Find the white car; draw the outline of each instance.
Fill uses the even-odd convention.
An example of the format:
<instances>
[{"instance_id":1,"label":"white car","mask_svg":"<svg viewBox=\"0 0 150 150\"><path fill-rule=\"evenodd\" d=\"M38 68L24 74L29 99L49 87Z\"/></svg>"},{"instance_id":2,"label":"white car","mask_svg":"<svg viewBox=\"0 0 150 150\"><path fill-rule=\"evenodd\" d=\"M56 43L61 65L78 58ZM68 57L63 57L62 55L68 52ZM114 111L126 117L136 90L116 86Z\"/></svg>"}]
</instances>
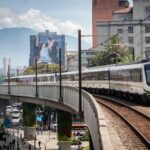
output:
<instances>
[{"instance_id":1,"label":"white car","mask_svg":"<svg viewBox=\"0 0 150 150\"><path fill-rule=\"evenodd\" d=\"M12 124L15 125L19 125L20 121L20 117L13 117L12 120Z\"/></svg>"},{"instance_id":2,"label":"white car","mask_svg":"<svg viewBox=\"0 0 150 150\"><path fill-rule=\"evenodd\" d=\"M57 124L55 123L51 123L50 128L55 131L57 130Z\"/></svg>"},{"instance_id":3,"label":"white car","mask_svg":"<svg viewBox=\"0 0 150 150\"><path fill-rule=\"evenodd\" d=\"M13 110L16 110L17 109L17 105L13 104L12 107Z\"/></svg>"},{"instance_id":4,"label":"white car","mask_svg":"<svg viewBox=\"0 0 150 150\"><path fill-rule=\"evenodd\" d=\"M12 106L6 106L6 112L12 112Z\"/></svg>"},{"instance_id":5,"label":"white car","mask_svg":"<svg viewBox=\"0 0 150 150\"><path fill-rule=\"evenodd\" d=\"M19 118L21 116L21 112L19 110L15 109L14 109L12 113L12 117Z\"/></svg>"},{"instance_id":6,"label":"white car","mask_svg":"<svg viewBox=\"0 0 150 150\"><path fill-rule=\"evenodd\" d=\"M11 115L12 111L12 106L6 106L6 115L9 116Z\"/></svg>"}]
</instances>

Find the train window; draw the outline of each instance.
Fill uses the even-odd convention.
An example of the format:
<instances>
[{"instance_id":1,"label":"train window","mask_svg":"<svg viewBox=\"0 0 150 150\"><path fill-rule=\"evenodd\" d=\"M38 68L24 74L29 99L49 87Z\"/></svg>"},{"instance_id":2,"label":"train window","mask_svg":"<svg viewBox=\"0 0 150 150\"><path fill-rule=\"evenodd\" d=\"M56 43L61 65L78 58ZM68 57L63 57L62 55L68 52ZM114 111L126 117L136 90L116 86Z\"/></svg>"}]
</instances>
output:
<instances>
[{"instance_id":1,"label":"train window","mask_svg":"<svg viewBox=\"0 0 150 150\"><path fill-rule=\"evenodd\" d=\"M95 73L83 73L82 76L82 80L93 80L94 74Z\"/></svg>"},{"instance_id":2,"label":"train window","mask_svg":"<svg viewBox=\"0 0 150 150\"><path fill-rule=\"evenodd\" d=\"M74 75L71 74L69 77L70 81L74 81L75 80Z\"/></svg>"},{"instance_id":3,"label":"train window","mask_svg":"<svg viewBox=\"0 0 150 150\"><path fill-rule=\"evenodd\" d=\"M111 71L110 74L110 79L113 80L122 81L126 81L141 82L142 80L142 73L141 69L131 69L129 70L116 70L118 71L114 70L116 71Z\"/></svg>"},{"instance_id":4,"label":"train window","mask_svg":"<svg viewBox=\"0 0 150 150\"><path fill-rule=\"evenodd\" d=\"M108 80L108 71L102 71L104 72L100 72L96 73L95 78L96 76L96 80Z\"/></svg>"},{"instance_id":5,"label":"train window","mask_svg":"<svg viewBox=\"0 0 150 150\"><path fill-rule=\"evenodd\" d=\"M150 65L146 65L144 66L145 68L146 80L147 83L150 87Z\"/></svg>"},{"instance_id":6,"label":"train window","mask_svg":"<svg viewBox=\"0 0 150 150\"><path fill-rule=\"evenodd\" d=\"M142 80L142 73L141 69L133 69L129 71L130 73L130 75L131 81L136 82L141 82Z\"/></svg>"},{"instance_id":7,"label":"train window","mask_svg":"<svg viewBox=\"0 0 150 150\"><path fill-rule=\"evenodd\" d=\"M63 75L61 76L62 80L67 81L65 80L69 80L69 75Z\"/></svg>"}]
</instances>

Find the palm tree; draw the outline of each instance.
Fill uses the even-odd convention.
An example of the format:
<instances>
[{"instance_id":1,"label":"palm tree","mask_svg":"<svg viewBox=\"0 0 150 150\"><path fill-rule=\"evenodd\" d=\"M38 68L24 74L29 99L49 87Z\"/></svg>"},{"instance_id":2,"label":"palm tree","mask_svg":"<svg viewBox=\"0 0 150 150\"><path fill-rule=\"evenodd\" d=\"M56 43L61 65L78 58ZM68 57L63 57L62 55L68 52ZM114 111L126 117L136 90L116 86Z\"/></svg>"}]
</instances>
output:
<instances>
[{"instance_id":1,"label":"palm tree","mask_svg":"<svg viewBox=\"0 0 150 150\"><path fill-rule=\"evenodd\" d=\"M128 57L129 53L129 50L126 46L125 48L121 42L121 38L117 36L116 36L114 37L113 37L109 43L105 46L105 50L106 50L104 57L104 60L110 64L117 63L121 62L121 59L125 57Z\"/></svg>"},{"instance_id":2,"label":"palm tree","mask_svg":"<svg viewBox=\"0 0 150 150\"><path fill-rule=\"evenodd\" d=\"M135 57L133 61L133 57L132 54L127 55L129 56L125 56L121 58L121 63L129 63L135 61L139 61L140 59L140 57Z\"/></svg>"},{"instance_id":3,"label":"palm tree","mask_svg":"<svg viewBox=\"0 0 150 150\"><path fill-rule=\"evenodd\" d=\"M111 64L122 63L126 62L125 63L133 61L134 60L130 58L132 58L132 54L130 52L129 48L124 46L121 42L121 38L117 36L114 36L111 40L106 46L105 44L105 51L98 53L95 58L93 58L91 62L92 66L99 65L106 65Z\"/></svg>"}]
</instances>

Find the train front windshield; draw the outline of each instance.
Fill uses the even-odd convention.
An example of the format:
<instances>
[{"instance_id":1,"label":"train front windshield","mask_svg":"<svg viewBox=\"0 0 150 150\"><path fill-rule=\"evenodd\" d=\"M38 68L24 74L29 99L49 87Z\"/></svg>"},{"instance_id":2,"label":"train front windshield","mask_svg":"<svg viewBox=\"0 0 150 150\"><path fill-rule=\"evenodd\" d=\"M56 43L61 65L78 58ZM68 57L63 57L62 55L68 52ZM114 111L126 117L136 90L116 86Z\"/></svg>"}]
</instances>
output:
<instances>
[{"instance_id":1,"label":"train front windshield","mask_svg":"<svg viewBox=\"0 0 150 150\"><path fill-rule=\"evenodd\" d=\"M150 64L148 64L143 67L145 68L146 80L147 83L150 87Z\"/></svg>"}]
</instances>

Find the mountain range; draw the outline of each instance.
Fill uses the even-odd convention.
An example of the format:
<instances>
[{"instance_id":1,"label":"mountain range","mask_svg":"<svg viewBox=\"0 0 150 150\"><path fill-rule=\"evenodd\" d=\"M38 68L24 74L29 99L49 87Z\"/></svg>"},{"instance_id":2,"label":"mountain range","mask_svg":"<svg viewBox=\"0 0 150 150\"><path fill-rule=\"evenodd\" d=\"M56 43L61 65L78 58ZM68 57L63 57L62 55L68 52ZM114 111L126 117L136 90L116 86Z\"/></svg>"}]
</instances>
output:
<instances>
[{"instance_id":1,"label":"mountain range","mask_svg":"<svg viewBox=\"0 0 150 150\"><path fill-rule=\"evenodd\" d=\"M10 58L11 58L11 65L16 66L28 66L30 51L30 35L34 35L38 34L38 32L31 29L22 27L23 28L5 28L0 30L0 67L2 67L2 65L3 57ZM67 50L78 50L78 40L76 37L68 35L65 35L65 41L67 45ZM84 41L82 41L82 46L85 50L87 47L87 49L91 47L91 44L88 43Z\"/></svg>"}]
</instances>

